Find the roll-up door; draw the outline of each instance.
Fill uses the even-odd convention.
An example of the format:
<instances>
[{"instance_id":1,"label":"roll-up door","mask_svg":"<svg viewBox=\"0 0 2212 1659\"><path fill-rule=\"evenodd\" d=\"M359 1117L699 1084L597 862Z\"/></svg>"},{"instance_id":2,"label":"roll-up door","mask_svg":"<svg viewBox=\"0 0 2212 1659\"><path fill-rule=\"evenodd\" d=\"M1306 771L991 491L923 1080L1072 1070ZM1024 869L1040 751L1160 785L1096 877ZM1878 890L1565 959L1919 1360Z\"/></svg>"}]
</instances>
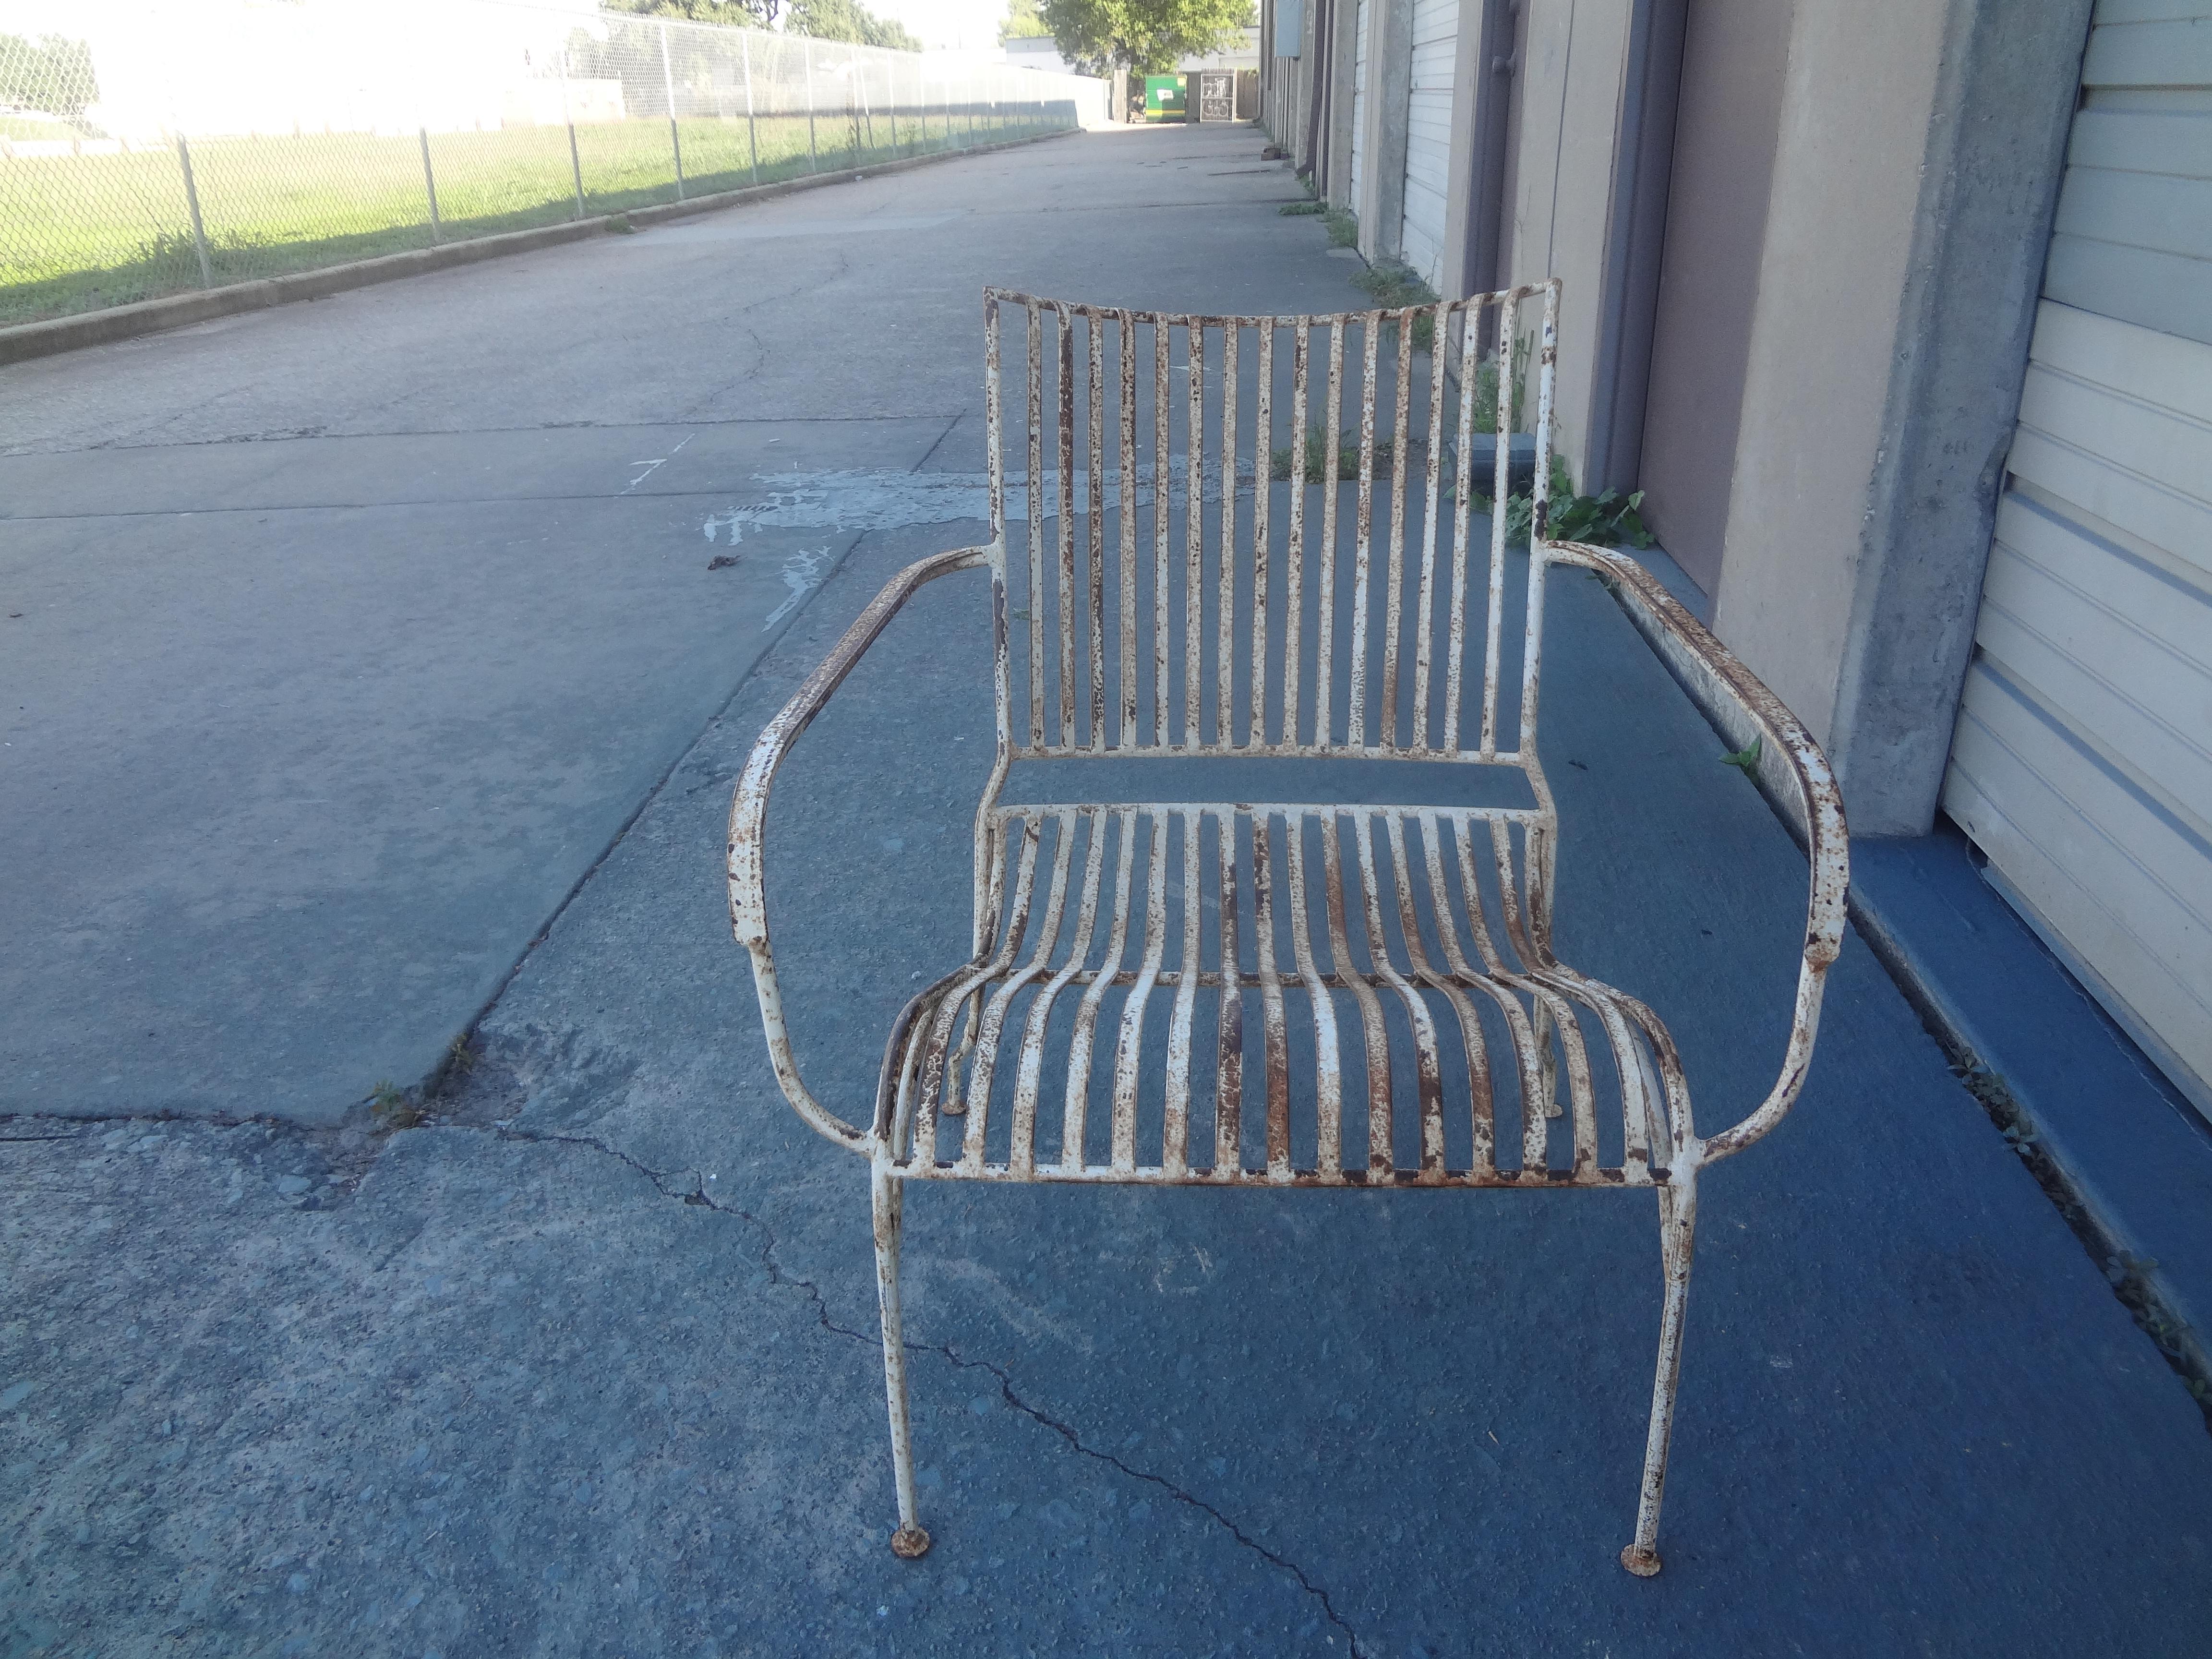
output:
<instances>
[{"instance_id":1,"label":"roll-up door","mask_svg":"<svg viewBox=\"0 0 2212 1659\"><path fill-rule=\"evenodd\" d=\"M1460 0L1413 0L1405 185L1400 243L1403 259L1432 287L1440 287L1446 226L1453 99Z\"/></svg>"},{"instance_id":2,"label":"roll-up door","mask_svg":"<svg viewBox=\"0 0 2212 1659\"><path fill-rule=\"evenodd\" d=\"M2023 396L1943 797L1945 807L1987 854L1996 883L2198 1106L2212 1115L2212 0L2101 0L2095 10Z\"/></svg>"}]
</instances>

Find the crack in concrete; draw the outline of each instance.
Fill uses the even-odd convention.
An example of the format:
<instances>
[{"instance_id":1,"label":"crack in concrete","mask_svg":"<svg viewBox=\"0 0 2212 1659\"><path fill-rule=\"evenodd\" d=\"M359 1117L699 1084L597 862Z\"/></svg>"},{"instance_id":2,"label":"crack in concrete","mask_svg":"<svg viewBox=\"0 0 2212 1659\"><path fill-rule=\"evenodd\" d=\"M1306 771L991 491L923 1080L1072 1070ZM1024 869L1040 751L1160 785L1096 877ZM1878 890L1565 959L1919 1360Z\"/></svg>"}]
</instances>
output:
<instances>
[{"instance_id":1,"label":"crack in concrete","mask_svg":"<svg viewBox=\"0 0 2212 1659\"><path fill-rule=\"evenodd\" d=\"M1016 1391L1010 1372L990 1361L966 1358L949 1346L908 1341L903 1345L909 1353L938 1355L958 1369L982 1370L997 1381L1006 1404L1060 1436L1079 1454L1106 1464L1129 1479L1147 1484L1208 1517L1240 1545L1293 1578L1303 1590L1316 1600L1328 1621L1342 1633L1354 1659L1364 1659L1365 1651L1352 1627L1335 1608L1327 1589L1314 1581L1297 1564L1251 1536L1223 1510L1164 1477L1131 1466L1113 1454L1086 1445L1075 1428L1024 1401ZM880 1335L845 1327L832 1318L825 1297L813 1282L787 1273L777 1258L775 1231L763 1218L737 1206L719 1202L703 1191L672 1192L665 1176L627 1153L590 1137L548 1133L493 1126L499 1138L528 1143L581 1146L616 1159L643 1175L660 1194L744 1221L758 1230L763 1238L758 1258L773 1286L799 1289L811 1300L823 1330L877 1347Z\"/></svg>"}]
</instances>

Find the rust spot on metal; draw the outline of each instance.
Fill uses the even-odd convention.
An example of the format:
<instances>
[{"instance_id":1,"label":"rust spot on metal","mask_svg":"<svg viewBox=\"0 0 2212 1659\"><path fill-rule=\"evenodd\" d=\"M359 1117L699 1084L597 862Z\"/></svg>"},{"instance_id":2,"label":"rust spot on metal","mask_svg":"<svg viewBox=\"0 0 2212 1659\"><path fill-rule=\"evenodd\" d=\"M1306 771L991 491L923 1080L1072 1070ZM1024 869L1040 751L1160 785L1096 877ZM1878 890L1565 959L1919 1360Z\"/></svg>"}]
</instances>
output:
<instances>
[{"instance_id":1,"label":"rust spot on metal","mask_svg":"<svg viewBox=\"0 0 2212 1659\"><path fill-rule=\"evenodd\" d=\"M1447 428L1471 452L1472 398L1453 402L1444 358L1457 349L1462 386L1475 384L1480 339L1498 340L1495 500L1505 498L1521 308L1539 303L1534 438L1540 459L1551 449L1559 287L1556 282L1417 309L1306 318L1191 317L1108 310L990 290L986 363L992 544L917 563L884 588L759 739L733 799L727 855L732 931L750 952L775 1075L803 1119L870 1159L903 1556L928 1548L915 1516L897 1316L898 1194L905 1179L1351 1188L1652 1189L1660 1206L1665 1305L1632 1571L1653 1571L1699 1170L1767 1133L1801 1091L1843 926L1849 855L1840 795L1821 750L1787 708L1630 558L1549 538L1548 466L1538 466L1523 617L1508 619L1502 514L1481 539L1468 504L1474 480L1442 470ZM1765 743L1765 785L1794 793L1811 854L1807 917L1788 1047L1771 1090L1729 1130L1701 1138L1674 1039L1646 1004L1558 960L1553 931L1559 824L1536 752L1546 574L1559 563L1605 574L1643 628L1677 641ZM908 1001L890 1034L866 1131L827 1111L802 1082L783 1014L763 895L764 817L775 770L871 642L924 582L978 566L990 570L997 750L975 825L974 954ZM1002 802L1012 761L1096 757L1412 759L1517 769L1535 805L1492 809L1254 800ZM1025 375L1027 546L1009 556L1000 329L1020 330ZM1271 505L1278 336L1287 333L1292 469L1279 548ZM1247 998L1256 1000L1267 1152L1258 1168L1243 1164ZM1412 465L1414 321L1432 326L1425 469ZM1347 343L1358 337L1357 476L1340 481ZM1317 328L1327 362L1321 477L1304 474ZM1025 580L1027 720L1017 725L1012 585ZM1364 1082L1364 1149L1345 1149L1346 1070ZM1384 325L1398 329L1388 431L1378 407ZM1401 1158L1392 1111L1406 1097L1418 1112L1418 1151ZM1338 582L1340 501L1351 483L1349 580ZM1210 331L1219 333L1223 393L1209 414ZM1171 397L1173 331L1186 339L1180 399ZM1090 1137L1092 1101L1103 1101L1103 1157ZM1139 466L1140 414L1151 420L1149 479ZM1517 636L1519 705L1503 701ZM1291 1075L1292 1016L1310 1064ZM1184 514L1181 570L1173 562L1175 510Z\"/></svg>"}]
</instances>

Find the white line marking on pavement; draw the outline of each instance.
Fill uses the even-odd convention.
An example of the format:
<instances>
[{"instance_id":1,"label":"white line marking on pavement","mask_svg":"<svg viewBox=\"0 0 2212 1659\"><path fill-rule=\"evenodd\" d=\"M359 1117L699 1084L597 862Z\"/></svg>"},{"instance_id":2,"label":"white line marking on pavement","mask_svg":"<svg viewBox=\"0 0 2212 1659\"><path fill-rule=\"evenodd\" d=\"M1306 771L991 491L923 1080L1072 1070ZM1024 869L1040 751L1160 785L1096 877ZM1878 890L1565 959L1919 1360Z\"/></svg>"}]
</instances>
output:
<instances>
[{"instance_id":1,"label":"white line marking on pavement","mask_svg":"<svg viewBox=\"0 0 2212 1659\"><path fill-rule=\"evenodd\" d=\"M828 546L811 550L801 550L785 564L781 574L789 595L765 620L763 631L771 630L796 608L821 581L823 570L830 556Z\"/></svg>"}]
</instances>

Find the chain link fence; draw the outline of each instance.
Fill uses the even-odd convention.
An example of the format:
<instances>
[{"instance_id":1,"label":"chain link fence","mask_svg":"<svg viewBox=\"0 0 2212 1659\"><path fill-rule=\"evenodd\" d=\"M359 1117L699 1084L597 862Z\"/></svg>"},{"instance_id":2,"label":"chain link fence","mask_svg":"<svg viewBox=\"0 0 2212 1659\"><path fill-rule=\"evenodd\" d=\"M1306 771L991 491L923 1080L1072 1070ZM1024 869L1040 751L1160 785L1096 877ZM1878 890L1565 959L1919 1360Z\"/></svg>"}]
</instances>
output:
<instances>
[{"instance_id":1,"label":"chain link fence","mask_svg":"<svg viewBox=\"0 0 2212 1659\"><path fill-rule=\"evenodd\" d=\"M953 57L909 54L781 33L475 0L417 7L345 0L213 0L196 7L137 6L82 0L0 0L0 325L20 323L429 246L1103 122L1104 82Z\"/></svg>"}]
</instances>

